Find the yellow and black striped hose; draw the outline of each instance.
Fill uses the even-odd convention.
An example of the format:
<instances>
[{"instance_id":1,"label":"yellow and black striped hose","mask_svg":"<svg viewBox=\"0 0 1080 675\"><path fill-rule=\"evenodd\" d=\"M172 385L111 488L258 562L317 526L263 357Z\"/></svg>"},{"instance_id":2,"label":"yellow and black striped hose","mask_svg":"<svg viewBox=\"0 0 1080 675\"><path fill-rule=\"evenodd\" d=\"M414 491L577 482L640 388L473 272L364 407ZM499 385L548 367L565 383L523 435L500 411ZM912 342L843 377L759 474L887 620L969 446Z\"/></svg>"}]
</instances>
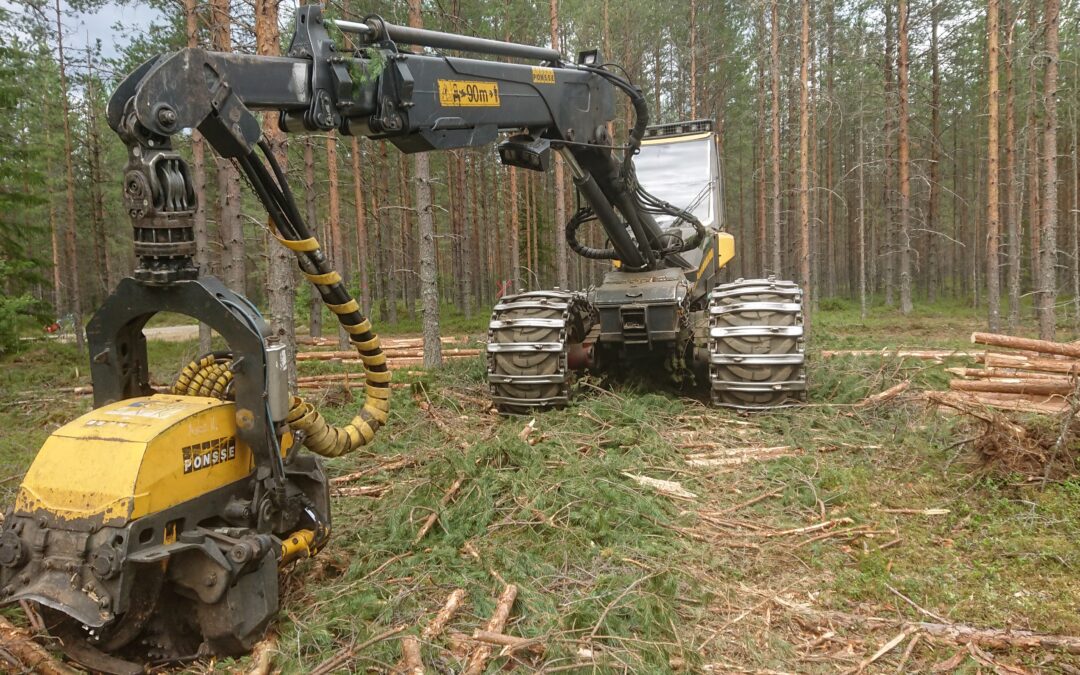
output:
<instances>
[{"instance_id":1,"label":"yellow and black striped hose","mask_svg":"<svg viewBox=\"0 0 1080 675\"><path fill-rule=\"evenodd\" d=\"M233 374L229 368L227 352L215 352L203 356L189 363L181 372L172 388L172 393L178 395L202 396L226 399L230 391L229 387L233 378Z\"/></svg>"},{"instance_id":2,"label":"yellow and black striped hose","mask_svg":"<svg viewBox=\"0 0 1080 675\"><path fill-rule=\"evenodd\" d=\"M391 376L378 336L343 282L340 274L331 267L318 242L302 219L283 172L265 138L258 142L273 175L253 151L236 159L268 213L276 231L274 235L281 244L295 253L301 272L317 288L324 303L337 317L359 355L365 371L365 398L362 408L350 422L342 427L333 426L309 403L294 395L286 420L292 430L303 433L303 444L311 451L327 457L335 457L352 451L371 442L376 431L388 421ZM182 372L174 388L175 393L226 398L232 374L219 355L212 354L192 362Z\"/></svg>"},{"instance_id":3,"label":"yellow and black striped hose","mask_svg":"<svg viewBox=\"0 0 1080 675\"><path fill-rule=\"evenodd\" d=\"M358 304L345 287L339 274L335 270L309 272L304 263L316 258L326 261L314 236L301 240L290 240L277 236L280 243L299 255L310 254L301 258L301 269L308 280L316 286L325 304L337 317L359 355L365 369L365 402L351 422L342 427L331 426L314 406L298 397L293 397L287 420L293 431L304 431L304 445L313 452L328 457L335 457L352 451L371 442L378 428L386 424L388 418L391 375L377 335L373 333L370 321L362 315ZM343 298L345 302L331 302Z\"/></svg>"}]
</instances>

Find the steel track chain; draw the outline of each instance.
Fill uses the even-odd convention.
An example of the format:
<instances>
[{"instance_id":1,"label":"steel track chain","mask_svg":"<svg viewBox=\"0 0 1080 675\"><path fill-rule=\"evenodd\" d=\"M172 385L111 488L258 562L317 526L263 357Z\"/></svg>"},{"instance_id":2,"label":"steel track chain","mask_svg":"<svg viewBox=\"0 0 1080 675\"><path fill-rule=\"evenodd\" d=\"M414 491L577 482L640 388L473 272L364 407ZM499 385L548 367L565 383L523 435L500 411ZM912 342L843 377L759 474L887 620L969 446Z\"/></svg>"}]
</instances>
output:
<instances>
[{"instance_id":1,"label":"steel track chain","mask_svg":"<svg viewBox=\"0 0 1080 675\"><path fill-rule=\"evenodd\" d=\"M804 336L801 288L793 282L770 279L740 279L734 282L717 286L709 295L709 370L712 400L715 405L741 409L764 409L796 404L805 400L806 386Z\"/></svg>"},{"instance_id":2,"label":"steel track chain","mask_svg":"<svg viewBox=\"0 0 1080 675\"><path fill-rule=\"evenodd\" d=\"M526 414L532 411L566 407L570 402L572 378L568 363L569 340L573 337L580 341L583 336L571 335L572 331L591 310L583 294L554 290L528 292L504 297L494 306L489 326L487 351L489 387L492 399L499 411L505 414Z\"/></svg>"}]
</instances>

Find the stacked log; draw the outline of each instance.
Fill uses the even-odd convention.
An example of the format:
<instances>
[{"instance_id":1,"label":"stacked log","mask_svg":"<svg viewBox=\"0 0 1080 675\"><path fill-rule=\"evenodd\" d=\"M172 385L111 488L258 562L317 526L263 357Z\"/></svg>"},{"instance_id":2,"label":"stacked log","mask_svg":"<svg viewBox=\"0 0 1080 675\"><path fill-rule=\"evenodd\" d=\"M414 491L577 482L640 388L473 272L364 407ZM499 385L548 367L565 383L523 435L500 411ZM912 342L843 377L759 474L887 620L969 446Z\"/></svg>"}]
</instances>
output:
<instances>
[{"instance_id":1,"label":"stacked log","mask_svg":"<svg viewBox=\"0 0 1080 675\"><path fill-rule=\"evenodd\" d=\"M386 355L391 367L412 361L418 363L423 361L423 349L419 347L415 348L383 347L383 351ZM323 360L340 361L359 360L359 356L356 350L350 351L321 351L299 352L296 357L296 361L318 361ZM479 348L453 348L442 350L443 359L450 359L474 357L483 353Z\"/></svg>"},{"instance_id":2,"label":"stacked log","mask_svg":"<svg viewBox=\"0 0 1080 675\"><path fill-rule=\"evenodd\" d=\"M949 372L959 377L950 381L948 393L935 395L933 400L956 407L975 405L1012 411L1050 414L1066 412L1071 408L1070 399L1075 398L1080 382L1080 344L1056 342L989 333L976 332L971 335L971 342L998 349L977 354L975 360L983 366L979 368L950 368Z\"/></svg>"}]
</instances>

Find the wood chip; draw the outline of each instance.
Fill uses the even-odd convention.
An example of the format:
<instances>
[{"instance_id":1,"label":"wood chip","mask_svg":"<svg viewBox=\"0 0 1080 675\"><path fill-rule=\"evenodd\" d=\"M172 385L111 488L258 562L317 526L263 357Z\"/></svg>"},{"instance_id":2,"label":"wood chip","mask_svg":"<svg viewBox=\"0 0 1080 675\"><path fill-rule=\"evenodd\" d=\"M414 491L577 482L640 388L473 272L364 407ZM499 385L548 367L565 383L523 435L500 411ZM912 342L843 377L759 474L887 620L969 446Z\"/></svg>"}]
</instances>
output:
<instances>
[{"instance_id":1,"label":"wood chip","mask_svg":"<svg viewBox=\"0 0 1080 675\"><path fill-rule=\"evenodd\" d=\"M691 501L699 498L696 494L687 490L678 482L659 479L634 474L627 472L623 472L623 475L635 481L640 485L650 488L667 497Z\"/></svg>"},{"instance_id":2,"label":"wood chip","mask_svg":"<svg viewBox=\"0 0 1080 675\"><path fill-rule=\"evenodd\" d=\"M334 486L331 487L331 497L379 497L384 493L389 490L390 486L386 485L372 485L368 486L344 486L346 487Z\"/></svg>"}]
</instances>

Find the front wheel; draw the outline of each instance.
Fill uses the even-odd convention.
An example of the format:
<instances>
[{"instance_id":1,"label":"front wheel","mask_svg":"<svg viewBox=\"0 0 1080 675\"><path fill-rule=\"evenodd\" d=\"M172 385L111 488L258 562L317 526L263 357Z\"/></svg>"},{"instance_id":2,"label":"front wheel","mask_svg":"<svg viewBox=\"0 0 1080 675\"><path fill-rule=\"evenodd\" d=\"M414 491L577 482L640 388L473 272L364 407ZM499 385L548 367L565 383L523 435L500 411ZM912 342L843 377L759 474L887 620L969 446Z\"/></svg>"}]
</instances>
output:
<instances>
[{"instance_id":1,"label":"front wheel","mask_svg":"<svg viewBox=\"0 0 1080 675\"><path fill-rule=\"evenodd\" d=\"M804 335L801 287L792 282L770 279L740 279L732 283L717 286L710 294L709 315L709 371L713 404L718 406L745 409L764 409L795 404L805 401L807 387L805 369Z\"/></svg>"},{"instance_id":2,"label":"front wheel","mask_svg":"<svg viewBox=\"0 0 1080 675\"><path fill-rule=\"evenodd\" d=\"M493 401L500 412L506 414L527 414L540 410L566 407L569 403L573 378L569 355L574 347L582 343L595 320L595 312L581 294L562 291L536 291L502 298L494 308L489 328L488 355L488 380Z\"/></svg>"}]
</instances>

